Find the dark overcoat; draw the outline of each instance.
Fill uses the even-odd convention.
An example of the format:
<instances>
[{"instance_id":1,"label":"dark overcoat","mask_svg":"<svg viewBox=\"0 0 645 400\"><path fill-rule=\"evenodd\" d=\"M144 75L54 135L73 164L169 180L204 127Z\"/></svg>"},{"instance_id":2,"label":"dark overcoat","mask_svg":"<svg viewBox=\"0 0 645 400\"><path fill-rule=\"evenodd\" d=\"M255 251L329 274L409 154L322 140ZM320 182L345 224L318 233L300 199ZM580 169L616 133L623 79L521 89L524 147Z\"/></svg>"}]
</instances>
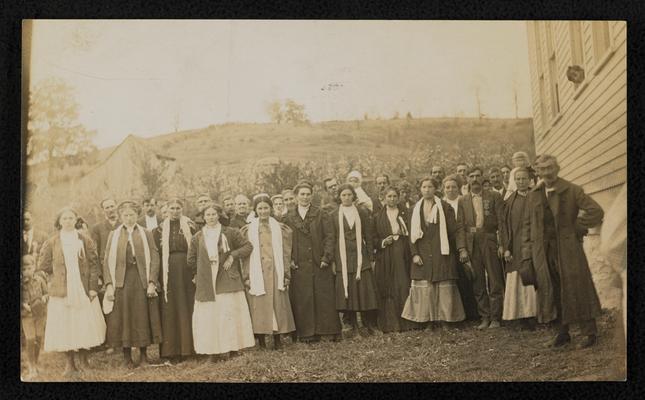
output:
<instances>
[{"instance_id":1,"label":"dark overcoat","mask_svg":"<svg viewBox=\"0 0 645 400\"><path fill-rule=\"evenodd\" d=\"M558 256L558 264L561 286L562 323L567 324L572 322L590 320L600 315L601 308L583 247L583 238L589 229L601 223L604 213L601 207L578 186L559 177L554 185L555 191L548 201L543 184L539 184L529 192L527 206L524 214L522 230L522 260L533 260L536 277L537 311L538 321L544 323L554 320L557 316L554 294L545 252L544 239L544 204L548 203L555 218Z\"/></svg>"}]
</instances>

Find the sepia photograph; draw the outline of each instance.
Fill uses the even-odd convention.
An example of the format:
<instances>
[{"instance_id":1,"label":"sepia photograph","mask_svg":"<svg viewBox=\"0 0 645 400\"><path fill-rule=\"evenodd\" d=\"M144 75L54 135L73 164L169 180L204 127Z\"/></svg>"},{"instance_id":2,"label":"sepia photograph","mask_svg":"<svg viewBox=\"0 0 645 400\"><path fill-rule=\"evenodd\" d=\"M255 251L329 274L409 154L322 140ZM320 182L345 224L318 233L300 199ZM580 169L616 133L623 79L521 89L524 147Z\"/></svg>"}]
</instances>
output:
<instances>
[{"instance_id":1,"label":"sepia photograph","mask_svg":"<svg viewBox=\"0 0 645 400\"><path fill-rule=\"evenodd\" d=\"M20 291L20 375L22 382L481 382L626 381L627 375L627 22L608 20L217 20L26 19L22 21L22 189Z\"/></svg>"}]
</instances>

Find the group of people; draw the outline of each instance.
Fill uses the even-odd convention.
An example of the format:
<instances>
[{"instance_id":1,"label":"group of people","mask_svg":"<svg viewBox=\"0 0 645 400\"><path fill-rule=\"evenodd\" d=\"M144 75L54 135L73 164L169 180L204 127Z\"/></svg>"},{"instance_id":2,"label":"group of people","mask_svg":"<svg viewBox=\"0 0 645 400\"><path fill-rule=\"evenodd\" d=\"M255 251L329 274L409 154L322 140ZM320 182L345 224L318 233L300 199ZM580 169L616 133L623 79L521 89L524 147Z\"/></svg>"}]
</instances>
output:
<instances>
[{"instance_id":1,"label":"group of people","mask_svg":"<svg viewBox=\"0 0 645 400\"><path fill-rule=\"evenodd\" d=\"M22 276L22 321L31 373L35 375L39 349L66 353L66 375L88 367L88 349L102 345L123 351L125 368L135 367L130 348L140 348L139 364L149 363L146 347L158 343L160 356L174 363L198 353L211 355L212 361L222 361L255 344L281 349L285 334L300 342L341 341L344 323L357 335L451 326L465 320L481 320L476 329L498 329L503 320L519 320L525 328L534 329L536 323L556 323L557 333L551 345L558 347L570 343L569 324L580 323L583 347L595 345L597 333L595 319L600 313L600 305L581 243L585 233L603 220L603 209L578 186L559 177L557 159L543 154L531 164L526 152L513 155L512 165L488 170L489 190L484 187L484 170L460 164L454 174L446 176L442 167L433 167L430 176L418 180L415 188L405 180L394 186L386 173L376 177L377 193L371 196L363 189L361 173L353 170L342 185L334 177L323 180L325 191L320 206L312 205L313 185L305 180L273 197L263 192L250 199L244 195L223 197L219 206L208 194L197 197L197 214L191 218L183 215L184 203L179 199L170 200L157 212L154 200L117 202L108 198L101 203L106 220L88 229L78 224L79 215L69 207L59 211L54 222L58 232L50 237L33 231L30 213L25 212Z\"/></svg>"}]
</instances>

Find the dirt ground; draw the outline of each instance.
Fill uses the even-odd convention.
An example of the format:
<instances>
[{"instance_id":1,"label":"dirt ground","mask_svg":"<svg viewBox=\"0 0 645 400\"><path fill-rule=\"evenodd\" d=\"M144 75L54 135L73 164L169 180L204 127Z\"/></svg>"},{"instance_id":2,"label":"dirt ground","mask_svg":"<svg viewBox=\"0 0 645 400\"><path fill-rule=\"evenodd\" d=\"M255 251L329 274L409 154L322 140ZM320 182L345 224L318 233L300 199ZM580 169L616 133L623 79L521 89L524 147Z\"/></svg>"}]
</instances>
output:
<instances>
[{"instance_id":1,"label":"dirt ground","mask_svg":"<svg viewBox=\"0 0 645 400\"><path fill-rule=\"evenodd\" d=\"M79 375L77 381L266 382L389 382L406 381L429 382L454 381L524 381L625 380L626 366L623 335L618 311L604 311L598 320L599 338L597 346L587 349L576 349L576 344L581 339L576 329L572 329L572 343L561 349L553 349L546 346L553 336L553 328L541 325L534 331L525 331L508 323L500 329L480 331L475 329L476 322L468 322L457 328L422 330L373 336L351 336L348 331L344 332L345 339L339 343L324 342L309 344L287 342L282 351L262 350L257 347L242 351L240 356L213 365L206 357L198 356L174 366L162 365L143 367L127 370L120 366L122 356L120 351L109 354L103 351L92 353L90 360L92 369ZM63 381L64 355L44 352L41 357L40 374L33 381ZM153 359L158 356L158 345L150 348L149 352Z\"/></svg>"}]
</instances>

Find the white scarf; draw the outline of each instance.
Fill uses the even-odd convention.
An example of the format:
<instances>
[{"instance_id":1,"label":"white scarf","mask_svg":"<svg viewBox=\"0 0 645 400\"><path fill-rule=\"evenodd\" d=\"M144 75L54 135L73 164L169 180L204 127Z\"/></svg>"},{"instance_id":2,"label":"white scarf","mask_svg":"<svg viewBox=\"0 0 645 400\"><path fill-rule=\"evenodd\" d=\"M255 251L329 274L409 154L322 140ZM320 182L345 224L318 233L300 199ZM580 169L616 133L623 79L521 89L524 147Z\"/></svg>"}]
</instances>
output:
<instances>
[{"instance_id":1,"label":"white scarf","mask_svg":"<svg viewBox=\"0 0 645 400\"><path fill-rule=\"evenodd\" d=\"M341 262L342 274L345 299L348 298L348 282L347 261L343 218L345 212L354 214L353 218L355 222L356 232L357 260L356 280L360 279L362 263L362 244L363 240L362 235L362 229L360 217L357 207L353 205L349 207L340 206L338 212L339 234L339 242Z\"/></svg>"},{"instance_id":2,"label":"white scarf","mask_svg":"<svg viewBox=\"0 0 645 400\"><path fill-rule=\"evenodd\" d=\"M116 288L115 276L117 259L117 249L121 232L124 226L123 223L115 229L111 241L108 256L108 268L114 290ZM146 277L146 282L149 282L150 276L150 251L146 235L142 226L138 224L135 224L142 240L144 249ZM104 298L103 307L104 314L109 314L112 310L115 301ZM129 236L128 241L131 245L133 253L135 252L134 244L131 236L131 232L128 232Z\"/></svg>"},{"instance_id":3,"label":"white scarf","mask_svg":"<svg viewBox=\"0 0 645 400\"><path fill-rule=\"evenodd\" d=\"M209 258L211 269L211 273L213 292L215 302L216 296L216 282L219 269L219 253L218 246L221 236L223 252L228 252L229 248L226 236L221 234L222 225L218 223L213 229L206 226L202 227L202 232L206 246L206 248Z\"/></svg>"},{"instance_id":4,"label":"white scarf","mask_svg":"<svg viewBox=\"0 0 645 400\"><path fill-rule=\"evenodd\" d=\"M261 252L259 240L259 231L260 223L259 218L253 220L249 225L247 235L248 239L253 246L249 262L250 266L249 271L250 288L249 293L254 296L260 296L265 294L264 282L261 261ZM278 278L278 289L284 292L284 260L283 251L282 232L280 224L273 217L269 217L269 224L271 231L272 248L274 260L274 264Z\"/></svg>"},{"instance_id":5,"label":"white scarf","mask_svg":"<svg viewBox=\"0 0 645 400\"><path fill-rule=\"evenodd\" d=\"M164 299L167 303L168 268L169 260L169 242L170 220L171 219L167 218L162 222L162 266L164 293ZM182 215L180 218L180 226L188 246L190 246L192 236L188 222L190 219L187 217Z\"/></svg>"},{"instance_id":6,"label":"white scarf","mask_svg":"<svg viewBox=\"0 0 645 400\"><path fill-rule=\"evenodd\" d=\"M445 215L441 204L441 200L436 196L434 196L434 204L431 210L429 222L433 223L437 223L437 213L439 214L440 234L441 255L450 255ZM423 202L423 197L416 204L413 210L411 226L411 234L410 238L412 243L414 243L419 239L423 237L423 232L421 228L420 209Z\"/></svg>"}]
</instances>

